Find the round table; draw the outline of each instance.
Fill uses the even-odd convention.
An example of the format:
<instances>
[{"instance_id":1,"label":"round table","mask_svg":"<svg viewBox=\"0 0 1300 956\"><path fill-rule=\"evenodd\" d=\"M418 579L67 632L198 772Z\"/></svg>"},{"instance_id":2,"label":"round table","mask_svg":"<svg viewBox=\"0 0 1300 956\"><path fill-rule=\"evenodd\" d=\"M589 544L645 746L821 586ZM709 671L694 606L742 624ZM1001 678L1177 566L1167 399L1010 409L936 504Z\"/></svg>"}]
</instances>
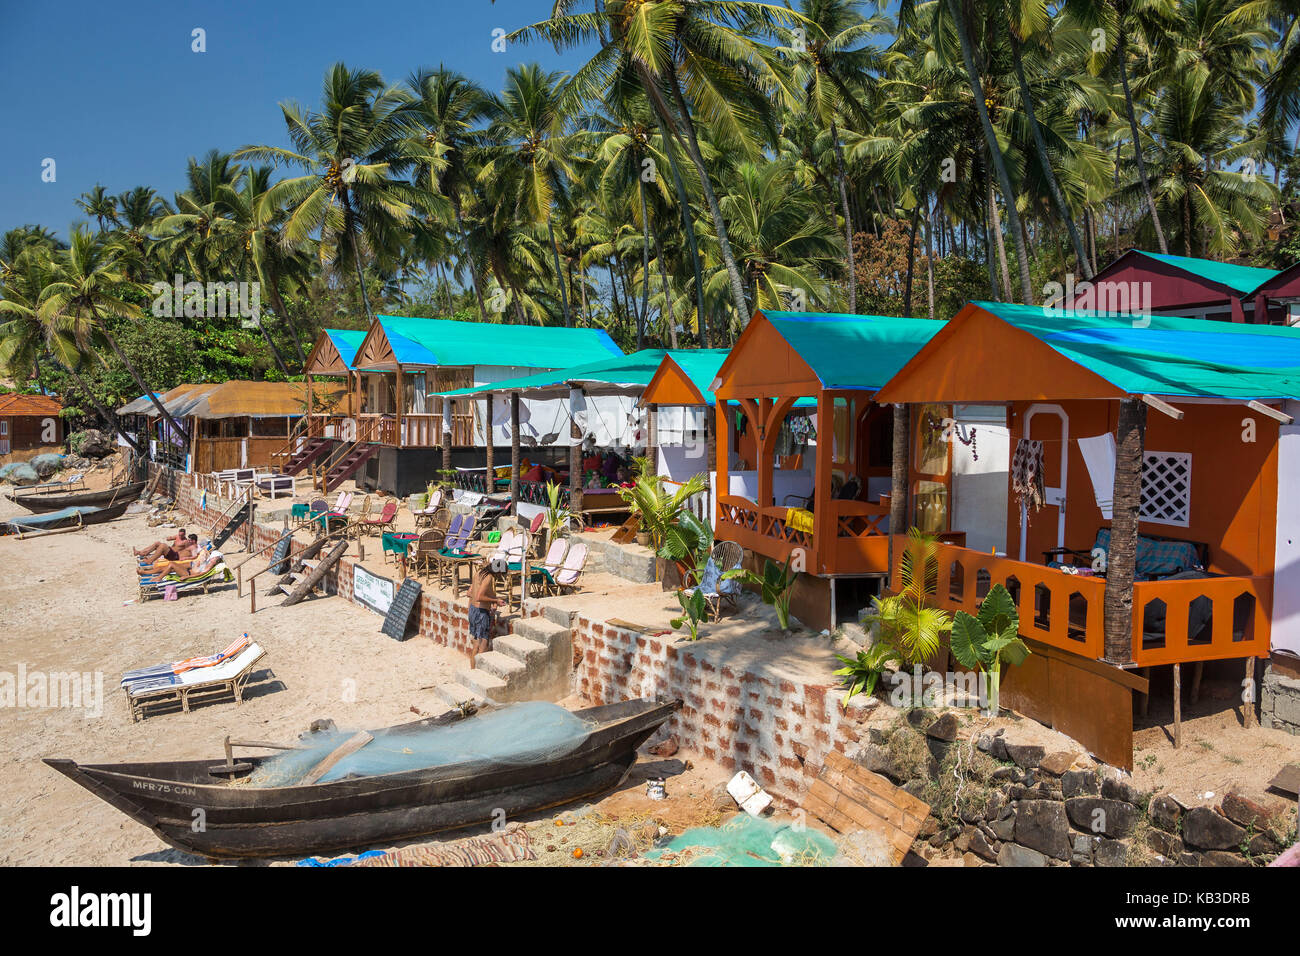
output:
<instances>
[{"instance_id":1,"label":"round table","mask_svg":"<svg viewBox=\"0 0 1300 956\"><path fill-rule=\"evenodd\" d=\"M387 531L382 533L381 544L383 553L393 553L397 556L402 569L402 578L407 577L409 550L411 544L419 540L419 534L408 532Z\"/></svg>"}]
</instances>

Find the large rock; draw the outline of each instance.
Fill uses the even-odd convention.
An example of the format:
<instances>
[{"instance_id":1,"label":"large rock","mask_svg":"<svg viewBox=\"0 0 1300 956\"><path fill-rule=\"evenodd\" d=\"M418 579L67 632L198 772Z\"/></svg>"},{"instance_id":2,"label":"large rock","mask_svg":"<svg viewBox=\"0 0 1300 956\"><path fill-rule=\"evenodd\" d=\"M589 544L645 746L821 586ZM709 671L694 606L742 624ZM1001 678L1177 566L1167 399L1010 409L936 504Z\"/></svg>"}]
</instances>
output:
<instances>
[{"instance_id":1,"label":"large rock","mask_svg":"<svg viewBox=\"0 0 1300 956\"><path fill-rule=\"evenodd\" d=\"M999 866L1010 867L1043 867L1047 865L1047 857L1035 850L1013 843L1004 843L998 853L996 862Z\"/></svg>"},{"instance_id":2,"label":"large rock","mask_svg":"<svg viewBox=\"0 0 1300 956\"><path fill-rule=\"evenodd\" d=\"M1271 831L1284 829L1284 813L1279 806L1261 803L1248 797L1234 789L1229 791L1222 800L1221 807L1224 816L1241 826L1261 831Z\"/></svg>"},{"instance_id":3,"label":"large rock","mask_svg":"<svg viewBox=\"0 0 1300 956\"><path fill-rule=\"evenodd\" d=\"M1024 770L1037 767L1045 755L1045 748L1039 745L1027 744L1018 744L1007 742L1005 748L1008 758Z\"/></svg>"},{"instance_id":4,"label":"large rock","mask_svg":"<svg viewBox=\"0 0 1300 956\"><path fill-rule=\"evenodd\" d=\"M1063 805L1049 800L1026 800L1021 802L1016 812L1014 838L1017 843L1063 861L1070 859L1071 847L1069 824Z\"/></svg>"},{"instance_id":5,"label":"large rock","mask_svg":"<svg viewBox=\"0 0 1300 956\"><path fill-rule=\"evenodd\" d=\"M1141 806L1143 801L1141 792L1131 784L1126 781L1113 777L1104 777L1102 784L1101 795L1106 798L1123 801L1136 806Z\"/></svg>"},{"instance_id":6,"label":"large rock","mask_svg":"<svg viewBox=\"0 0 1300 956\"><path fill-rule=\"evenodd\" d=\"M1095 865L1101 867L1121 867L1127 865L1129 845L1127 841L1115 839L1103 839L1097 844L1094 855Z\"/></svg>"},{"instance_id":7,"label":"large rock","mask_svg":"<svg viewBox=\"0 0 1300 956\"><path fill-rule=\"evenodd\" d=\"M1128 802L1100 797L1084 796L1065 800L1064 807L1071 823L1081 830L1114 838L1128 835L1138 818L1138 810Z\"/></svg>"},{"instance_id":8,"label":"large rock","mask_svg":"<svg viewBox=\"0 0 1300 956\"><path fill-rule=\"evenodd\" d=\"M1186 812L1182 821L1182 837L1187 846L1202 850L1219 850L1238 849L1245 840L1246 830L1207 807L1195 807Z\"/></svg>"},{"instance_id":9,"label":"large rock","mask_svg":"<svg viewBox=\"0 0 1300 956\"><path fill-rule=\"evenodd\" d=\"M95 459L101 459L110 455L116 451L115 442L111 434L95 429L88 429L72 436L70 443L72 451L76 454L86 458Z\"/></svg>"},{"instance_id":10,"label":"large rock","mask_svg":"<svg viewBox=\"0 0 1300 956\"><path fill-rule=\"evenodd\" d=\"M1097 775L1093 770L1069 770L1061 777L1061 784L1063 796L1069 798L1080 796L1099 794L1099 784Z\"/></svg>"},{"instance_id":11,"label":"large rock","mask_svg":"<svg viewBox=\"0 0 1300 956\"><path fill-rule=\"evenodd\" d=\"M949 711L942 714L925 728L924 733L934 741L951 742L956 740L959 727L957 716L953 712Z\"/></svg>"},{"instance_id":12,"label":"large rock","mask_svg":"<svg viewBox=\"0 0 1300 956\"><path fill-rule=\"evenodd\" d=\"M1153 824L1163 830L1170 832L1178 832L1184 808L1176 799L1166 793L1152 797L1148 809L1148 814Z\"/></svg>"}]
</instances>

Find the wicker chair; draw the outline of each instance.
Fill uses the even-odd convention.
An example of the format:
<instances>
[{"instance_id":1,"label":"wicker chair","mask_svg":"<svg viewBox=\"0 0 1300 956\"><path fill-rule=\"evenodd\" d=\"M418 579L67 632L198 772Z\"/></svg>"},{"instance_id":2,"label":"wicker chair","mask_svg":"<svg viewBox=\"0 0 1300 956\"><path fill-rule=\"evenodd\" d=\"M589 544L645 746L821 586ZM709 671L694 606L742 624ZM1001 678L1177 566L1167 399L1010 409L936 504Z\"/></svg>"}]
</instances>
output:
<instances>
[{"instance_id":1,"label":"wicker chair","mask_svg":"<svg viewBox=\"0 0 1300 956\"><path fill-rule=\"evenodd\" d=\"M739 580L722 578L725 572L739 568L743 560L744 549L736 542L724 541L716 544L712 551L698 586L705 599L710 621L716 621L721 617L722 605L725 601L732 609L736 609L741 586ZM689 596L698 588L687 588L682 591Z\"/></svg>"}]
</instances>

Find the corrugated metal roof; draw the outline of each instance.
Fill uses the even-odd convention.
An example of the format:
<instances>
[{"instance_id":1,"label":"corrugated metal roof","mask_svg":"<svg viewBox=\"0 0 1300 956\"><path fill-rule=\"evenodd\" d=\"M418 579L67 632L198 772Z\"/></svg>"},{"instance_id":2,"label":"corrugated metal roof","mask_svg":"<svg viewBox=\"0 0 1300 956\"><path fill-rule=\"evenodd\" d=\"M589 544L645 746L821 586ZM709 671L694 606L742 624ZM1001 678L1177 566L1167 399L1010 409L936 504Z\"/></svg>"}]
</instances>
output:
<instances>
[{"instance_id":1,"label":"corrugated metal roof","mask_svg":"<svg viewBox=\"0 0 1300 956\"><path fill-rule=\"evenodd\" d=\"M58 399L43 395L35 394L5 393L0 395L0 416L11 417L40 416L58 415L62 410L62 405Z\"/></svg>"}]
</instances>

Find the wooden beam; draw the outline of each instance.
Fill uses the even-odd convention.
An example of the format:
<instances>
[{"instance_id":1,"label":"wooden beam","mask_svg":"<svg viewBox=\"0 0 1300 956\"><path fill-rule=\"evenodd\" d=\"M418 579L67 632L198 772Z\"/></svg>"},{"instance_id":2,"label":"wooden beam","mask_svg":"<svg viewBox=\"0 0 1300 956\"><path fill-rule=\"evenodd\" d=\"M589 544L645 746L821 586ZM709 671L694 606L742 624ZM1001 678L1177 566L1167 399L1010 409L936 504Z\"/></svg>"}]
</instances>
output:
<instances>
[{"instance_id":1,"label":"wooden beam","mask_svg":"<svg viewBox=\"0 0 1300 956\"><path fill-rule=\"evenodd\" d=\"M1176 420L1182 420L1184 417L1184 412L1176 407L1150 394L1142 394L1141 401L1150 407Z\"/></svg>"},{"instance_id":2,"label":"wooden beam","mask_svg":"<svg viewBox=\"0 0 1300 956\"><path fill-rule=\"evenodd\" d=\"M1260 414L1277 421L1285 425L1291 425L1294 421L1293 417L1281 411L1256 400L1251 400L1246 403L1247 408Z\"/></svg>"},{"instance_id":3,"label":"wooden beam","mask_svg":"<svg viewBox=\"0 0 1300 956\"><path fill-rule=\"evenodd\" d=\"M494 430L493 426L494 404L494 395L491 391L486 396L485 445L485 461L487 481L487 493L492 494L495 490L494 451L493 444Z\"/></svg>"},{"instance_id":4,"label":"wooden beam","mask_svg":"<svg viewBox=\"0 0 1300 956\"><path fill-rule=\"evenodd\" d=\"M510 392L511 426L511 469L510 486L511 508L514 515L518 516L520 465L521 461L519 428L520 424L520 403L519 392Z\"/></svg>"},{"instance_id":5,"label":"wooden beam","mask_svg":"<svg viewBox=\"0 0 1300 956\"><path fill-rule=\"evenodd\" d=\"M583 435L576 421L576 408L584 400L584 394L581 388L571 386L569 395L570 415L570 434L571 442L569 451L570 493L569 512L580 517L582 505L582 445Z\"/></svg>"}]
</instances>

